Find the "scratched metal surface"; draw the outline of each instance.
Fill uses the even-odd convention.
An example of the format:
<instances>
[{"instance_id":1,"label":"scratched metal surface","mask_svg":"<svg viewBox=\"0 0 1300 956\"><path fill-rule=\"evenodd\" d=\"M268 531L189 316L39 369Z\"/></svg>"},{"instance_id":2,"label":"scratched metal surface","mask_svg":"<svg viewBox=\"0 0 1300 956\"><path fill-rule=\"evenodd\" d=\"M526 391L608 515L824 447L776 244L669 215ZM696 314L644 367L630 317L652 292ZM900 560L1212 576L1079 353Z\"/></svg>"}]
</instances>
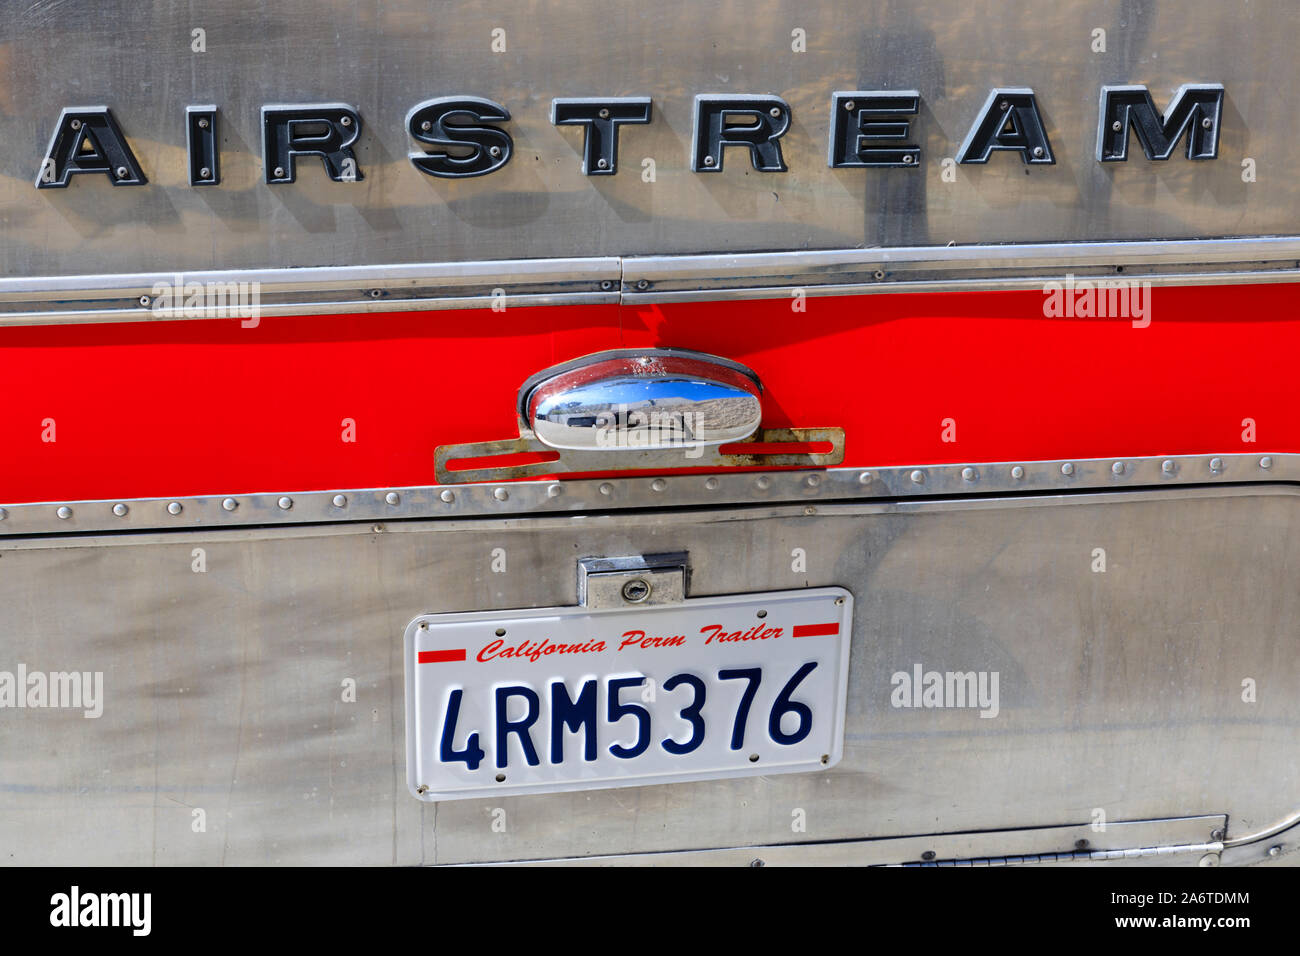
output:
<instances>
[{"instance_id":1,"label":"scratched metal surface","mask_svg":"<svg viewBox=\"0 0 1300 956\"><path fill-rule=\"evenodd\" d=\"M95 720L69 710L0 710L0 848L9 863L402 864L529 859L810 842L1092 823L1096 807L1112 822L1227 813L1231 838L1262 830L1295 812L1300 774L1294 755L1300 712L1293 623L1300 617L1300 509L1293 488L1272 486L967 501L822 505L809 517L799 505L501 520L392 522L380 533L369 522L288 528L5 539L0 545L0 670L102 670L105 684L104 714ZM632 554L688 550L694 596L842 584L856 595L845 757L825 772L628 789L421 804L405 790L402 633L419 612L574 604L577 554ZM984 719L971 709L895 709L890 676L920 663L925 669L999 672L999 716ZM507 551L506 573L490 571L493 547ZM806 574L790 569L795 546L807 550ZM1244 678L1258 682L1255 703L1241 699ZM1106 573L1091 570L1097 547L1107 549ZM806 831L792 832L793 810L806 811ZM348 678L356 680L356 702L341 699ZM194 572L194 548L203 548L206 572ZM493 831L496 809L504 810L505 832Z\"/></svg>"},{"instance_id":2,"label":"scratched metal surface","mask_svg":"<svg viewBox=\"0 0 1300 956\"><path fill-rule=\"evenodd\" d=\"M1295 234L1298 203L1291 163L1299 134L1290 103L1299 78L1292 6L1282 0L1077 0L1066 5L1014 0L882 0L812 4L797 0L680 0L624 5L581 0L484 4L470 0L236 0L219 4L158 0L24 0L0 19L0 275L21 276L606 255L658 254L990 242ZM1094 160L1099 86L1145 83L1160 107L1186 82L1222 82L1228 87L1220 159L1207 162L1132 160L1105 168ZM428 178L411 167L403 116L417 101L457 92L494 98L510 109L517 154L505 169L478 179L453 182ZM358 147L363 183L331 184L315 162L304 163L296 185L268 186L262 180L258 110L266 102L345 101L359 108L365 126ZM692 97L701 92L777 93L793 106L793 126L782 142L790 172L759 175L733 150L720 175L689 172ZM829 103L833 89L914 88L923 96L914 131L924 154L919 170L830 170L826 163ZM66 190L36 190L32 184L61 106L111 106L151 182L142 188L113 188L103 177L81 176ZM1035 88L1059 163L1029 170L1007 153L944 184L939 161L954 154L992 86ZM581 130L550 125L551 97L652 94L654 123L622 130L619 175L587 178L580 171ZM186 183L184 107L210 101L221 109L223 185L196 189ZM1242 183L1240 163L1248 155L1258 162L1258 182ZM656 183L641 182L641 159L657 162ZM206 53L191 52L191 30L206 30ZM505 29L506 53L491 52L491 30ZM1107 52L1092 52L1092 30L1107 30ZM807 53L791 51L795 28L807 31Z\"/></svg>"}]
</instances>

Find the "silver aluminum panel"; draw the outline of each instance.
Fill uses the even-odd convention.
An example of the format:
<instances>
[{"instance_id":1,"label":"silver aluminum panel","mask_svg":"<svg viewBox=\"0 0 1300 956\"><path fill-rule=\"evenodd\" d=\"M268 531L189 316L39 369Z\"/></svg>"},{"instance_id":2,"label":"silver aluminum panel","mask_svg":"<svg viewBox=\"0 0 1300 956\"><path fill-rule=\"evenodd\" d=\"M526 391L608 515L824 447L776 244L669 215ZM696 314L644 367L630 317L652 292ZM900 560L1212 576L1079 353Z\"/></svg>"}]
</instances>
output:
<instances>
[{"instance_id":1,"label":"silver aluminum panel","mask_svg":"<svg viewBox=\"0 0 1300 956\"><path fill-rule=\"evenodd\" d=\"M488 5L458 0L293 0L192 5L122 0L71 0L17 7L0 26L0 198L3 208L0 275L39 276L522 259L984 243L1295 235L1296 184L1289 172L1297 135L1290 95L1300 81L1289 5L1229 0L1118 4L1105 0L1052 4L1022 0L939 0L810 4L795 0L672 0L631 8L586 0ZM1094 159L1101 85L1144 84L1162 110L1183 83L1222 83L1227 89L1218 160L1149 162L1135 146L1127 163L1101 164ZM404 117L416 102L453 93L489 97L508 107L516 150L508 166L487 176L457 181L431 179L411 166ZM267 185L260 155L259 109L266 103L349 102L361 114L360 183L330 183L315 160L301 161L296 184ZM690 171L693 100L698 93L777 94L791 105L794 123L782 142L788 173L758 174L732 149L721 174ZM922 101L912 129L922 158L918 169L829 169L827 151L831 93L857 89L917 89ZM33 188L59 110L74 105L110 106L148 178L147 186L114 188L100 176L76 176L68 189ZM942 161L955 155L993 86L1030 87L1036 92L1057 165L1031 168L1003 153L944 182ZM581 130L550 123L553 96L651 95L652 123L622 128L617 176L583 176ZM221 184L190 187L184 110L199 103L219 108ZM1258 180L1243 183L1241 163L1253 158ZM655 182L641 179L646 158L655 160ZM1106 30L1106 52L1093 52L1097 29ZM505 51L493 52L493 30L504 30ZM194 30L204 30L205 52L194 52ZM796 52L794 31L804 31L807 52Z\"/></svg>"},{"instance_id":2,"label":"silver aluminum panel","mask_svg":"<svg viewBox=\"0 0 1300 956\"><path fill-rule=\"evenodd\" d=\"M1293 750L1300 718L1300 663L1289 639L1300 612L1300 501L1287 485L1252 485L970 499L784 504L569 514L15 537L0 542L0 670L104 672L102 717L69 708L0 709L0 840L11 863L464 863L673 852L1093 824L1225 814L1236 860L1270 859L1242 839L1294 822L1300 781ZM573 604L578 555L689 552L692 597L844 584L856 595L844 758L827 772L423 805L406 791L401 630L416 614ZM926 671L999 675L997 715L966 707L894 707L895 674ZM1102 830L1094 849L1142 849ZM1169 839L1200 847L1225 837L1199 833ZM1291 848L1295 836L1280 831L1268 841Z\"/></svg>"}]
</instances>

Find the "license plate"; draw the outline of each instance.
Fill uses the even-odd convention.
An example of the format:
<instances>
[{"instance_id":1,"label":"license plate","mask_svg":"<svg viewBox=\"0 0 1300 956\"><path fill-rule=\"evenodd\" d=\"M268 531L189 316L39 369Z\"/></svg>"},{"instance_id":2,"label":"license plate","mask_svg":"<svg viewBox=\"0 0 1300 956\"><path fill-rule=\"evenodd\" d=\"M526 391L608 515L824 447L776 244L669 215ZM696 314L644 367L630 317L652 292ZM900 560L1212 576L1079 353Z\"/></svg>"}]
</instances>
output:
<instances>
[{"instance_id":1,"label":"license plate","mask_svg":"<svg viewBox=\"0 0 1300 956\"><path fill-rule=\"evenodd\" d=\"M418 799L436 800L628 786L827 769L839 762L843 745L852 598L844 588L821 588L694 599L667 606L594 610L578 607L419 616L405 630L408 784Z\"/></svg>"}]
</instances>

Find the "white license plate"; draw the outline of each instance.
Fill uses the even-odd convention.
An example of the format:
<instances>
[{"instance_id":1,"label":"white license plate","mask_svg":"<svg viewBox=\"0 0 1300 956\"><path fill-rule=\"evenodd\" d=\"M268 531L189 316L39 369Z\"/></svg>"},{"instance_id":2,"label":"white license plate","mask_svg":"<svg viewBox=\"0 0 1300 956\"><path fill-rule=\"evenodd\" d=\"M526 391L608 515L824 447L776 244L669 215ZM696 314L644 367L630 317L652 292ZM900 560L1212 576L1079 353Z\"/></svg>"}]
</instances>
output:
<instances>
[{"instance_id":1,"label":"white license plate","mask_svg":"<svg viewBox=\"0 0 1300 956\"><path fill-rule=\"evenodd\" d=\"M630 786L738 776L821 770L839 762L843 747L852 597L840 587L691 599L676 605L595 611L579 607L419 616L405 631L408 784L417 798L431 800Z\"/></svg>"}]
</instances>

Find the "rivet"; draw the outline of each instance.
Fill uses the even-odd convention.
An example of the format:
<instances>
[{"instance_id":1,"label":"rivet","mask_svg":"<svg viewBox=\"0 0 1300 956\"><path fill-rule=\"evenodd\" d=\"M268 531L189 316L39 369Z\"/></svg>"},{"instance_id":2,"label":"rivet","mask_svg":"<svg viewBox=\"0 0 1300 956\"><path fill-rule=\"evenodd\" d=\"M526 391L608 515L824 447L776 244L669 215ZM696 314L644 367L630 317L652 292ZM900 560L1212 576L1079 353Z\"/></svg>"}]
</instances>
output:
<instances>
[{"instance_id":1,"label":"rivet","mask_svg":"<svg viewBox=\"0 0 1300 956\"><path fill-rule=\"evenodd\" d=\"M977 476L975 469L966 466L961 473L962 477L965 481L972 482L976 480Z\"/></svg>"},{"instance_id":2,"label":"rivet","mask_svg":"<svg viewBox=\"0 0 1300 956\"><path fill-rule=\"evenodd\" d=\"M493 489L493 496L496 500L501 501L507 500L509 496L507 490L501 487Z\"/></svg>"},{"instance_id":3,"label":"rivet","mask_svg":"<svg viewBox=\"0 0 1300 956\"><path fill-rule=\"evenodd\" d=\"M806 476L804 481L805 485L811 488L818 486L821 480L821 476L815 474L811 474Z\"/></svg>"},{"instance_id":4,"label":"rivet","mask_svg":"<svg viewBox=\"0 0 1300 956\"><path fill-rule=\"evenodd\" d=\"M82 126L82 121L78 119L73 119L70 124L71 128L74 130L80 130Z\"/></svg>"},{"instance_id":5,"label":"rivet","mask_svg":"<svg viewBox=\"0 0 1300 956\"><path fill-rule=\"evenodd\" d=\"M166 509L169 514L173 515L177 515L181 513L183 509L183 507L179 501L173 501L168 504Z\"/></svg>"},{"instance_id":6,"label":"rivet","mask_svg":"<svg viewBox=\"0 0 1300 956\"><path fill-rule=\"evenodd\" d=\"M1275 845L1268 848L1267 855L1271 857L1276 857L1280 855L1282 851L1282 847L1279 845Z\"/></svg>"},{"instance_id":7,"label":"rivet","mask_svg":"<svg viewBox=\"0 0 1300 956\"><path fill-rule=\"evenodd\" d=\"M382 297L384 293L382 289L374 288L376 289L370 289L368 293L371 297L376 299Z\"/></svg>"},{"instance_id":8,"label":"rivet","mask_svg":"<svg viewBox=\"0 0 1300 956\"><path fill-rule=\"evenodd\" d=\"M910 154L905 154L902 158L903 164L908 165L912 164L914 161L914 157Z\"/></svg>"},{"instance_id":9,"label":"rivet","mask_svg":"<svg viewBox=\"0 0 1300 956\"><path fill-rule=\"evenodd\" d=\"M548 485L547 492L548 497L557 497L561 495L563 491L563 487L559 483Z\"/></svg>"},{"instance_id":10,"label":"rivet","mask_svg":"<svg viewBox=\"0 0 1300 956\"><path fill-rule=\"evenodd\" d=\"M844 104L844 108L848 111L854 110L856 105L854 100L847 100Z\"/></svg>"},{"instance_id":11,"label":"rivet","mask_svg":"<svg viewBox=\"0 0 1300 956\"><path fill-rule=\"evenodd\" d=\"M223 500L222 504L222 508L229 512L235 511L238 506L236 499L228 497Z\"/></svg>"},{"instance_id":12,"label":"rivet","mask_svg":"<svg viewBox=\"0 0 1300 956\"><path fill-rule=\"evenodd\" d=\"M1272 467L1273 461L1271 456L1265 456L1260 459L1259 464L1261 468L1268 469Z\"/></svg>"},{"instance_id":13,"label":"rivet","mask_svg":"<svg viewBox=\"0 0 1300 956\"><path fill-rule=\"evenodd\" d=\"M775 118L779 118L782 114L781 108L774 107L769 110L769 115Z\"/></svg>"},{"instance_id":14,"label":"rivet","mask_svg":"<svg viewBox=\"0 0 1300 956\"><path fill-rule=\"evenodd\" d=\"M197 123L198 127L202 129L206 129L210 126L208 118L200 118Z\"/></svg>"},{"instance_id":15,"label":"rivet","mask_svg":"<svg viewBox=\"0 0 1300 956\"><path fill-rule=\"evenodd\" d=\"M278 166L274 168L273 173L274 177L279 178L283 178L285 175L285 171L283 167L278 167Z\"/></svg>"},{"instance_id":16,"label":"rivet","mask_svg":"<svg viewBox=\"0 0 1300 956\"><path fill-rule=\"evenodd\" d=\"M1125 470L1125 464L1120 461L1112 463L1111 469L1112 473L1117 476L1122 475Z\"/></svg>"},{"instance_id":17,"label":"rivet","mask_svg":"<svg viewBox=\"0 0 1300 956\"><path fill-rule=\"evenodd\" d=\"M756 486L760 489L767 489L770 485L770 479L765 476L761 476L756 479Z\"/></svg>"},{"instance_id":18,"label":"rivet","mask_svg":"<svg viewBox=\"0 0 1300 956\"><path fill-rule=\"evenodd\" d=\"M883 280L886 274L883 270L876 270L874 273L874 278L878 281Z\"/></svg>"},{"instance_id":19,"label":"rivet","mask_svg":"<svg viewBox=\"0 0 1300 956\"><path fill-rule=\"evenodd\" d=\"M211 170L207 167L202 167L199 171L199 178L206 179L211 177Z\"/></svg>"},{"instance_id":20,"label":"rivet","mask_svg":"<svg viewBox=\"0 0 1300 956\"><path fill-rule=\"evenodd\" d=\"M925 480L925 476L923 472L919 470L915 470L910 473L910 480L916 484L923 484Z\"/></svg>"},{"instance_id":21,"label":"rivet","mask_svg":"<svg viewBox=\"0 0 1300 956\"><path fill-rule=\"evenodd\" d=\"M603 280L600 284L601 290L607 291L611 289L613 284L611 280Z\"/></svg>"},{"instance_id":22,"label":"rivet","mask_svg":"<svg viewBox=\"0 0 1300 956\"><path fill-rule=\"evenodd\" d=\"M714 157L710 156L704 156L704 166L714 166Z\"/></svg>"},{"instance_id":23,"label":"rivet","mask_svg":"<svg viewBox=\"0 0 1300 956\"><path fill-rule=\"evenodd\" d=\"M610 116L610 112L608 108L601 108L598 113L599 117L603 119L608 119Z\"/></svg>"},{"instance_id":24,"label":"rivet","mask_svg":"<svg viewBox=\"0 0 1300 956\"><path fill-rule=\"evenodd\" d=\"M639 279L636 284L636 288L639 290L646 290L649 286L649 281L645 279Z\"/></svg>"},{"instance_id":25,"label":"rivet","mask_svg":"<svg viewBox=\"0 0 1300 956\"><path fill-rule=\"evenodd\" d=\"M399 505L401 500L400 496L397 492L391 491L385 495L385 500L388 505L393 506Z\"/></svg>"},{"instance_id":26,"label":"rivet","mask_svg":"<svg viewBox=\"0 0 1300 956\"><path fill-rule=\"evenodd\" d=\"M60 506L56 511L57 517L65 520L71 517L73 513L71 508L65 505L66 506Z\"/></svg>"},{"instance_id":27,"label":"rivet","mask_svg":"<svg viewBox=\"0 0 1300 956\"><path fill-rule=\"evenodd\" d=\"M708 490L716 490L718 487L718 478L711 477L705 481L705 485Z\"/></svg>"},{"instance_id":28,"label":"rivet","mask_svg":"<svg viewBox=\"0 0 1300 956\"><path fill-rule=\"evenodd\" d=\"M432 125L431 121L426 120L421 123L421 130L426 132L432 130Z\"/></svg>"},{"instance_id":29,"label":"rivet","mask_svg":"<svg viewBox=\"0 0 1300 956\"><path fill-rule=\"evenodd\" d=\"M139 304L143 307L147 307L151 304L151 300L150 296L146 295L139 296Z\"/></svg>"},{"instance_id":30,"label":"rivet","mask_svg":"<svg viewBox=\"0 0 1300 956\"><path fill-rule=\"evenodd\" d=\"M597 160L597 164L598 168L603 169L608 168L608 161L603 157Z\"/></svg>"},{"instance_id":31,"label":"rivet","mask_svg":"<svg viewBox=\"0 0 1300 956\"><path fill-rule=\"evenodd\" d=\"M1118 120L1112 121L1111 127L1112 131L1118 132L1122 130L1123 126L1122 122Z\"/></svg>"},{"instance_id":32,"label":"rivet","mask_svg":"<svg viewBox=\"0 0 1300 956\"><path fill-rule=\"evenodd\" d=\"M1067 462L1061 465L1061 473L1066 476L1071 476L1074 472L1074 464Z\"/></svg>"},{"instance_id":33,"label":"rivet","mask_svg":"<svg viewBox=\"0 0 1300 956\"><path fill-rule=\"evenodd\" d=\"M119 166L116 170L116 174L119 179L123 179L128 176L129 170L124 166Z\"/></svg>"},{"instance_id":34,"label":"rivet","mask_svg":"<svg viewBox=\"0 0 1300 956\"><path fill-rule=\"evenodd\" d=\"M1040 146L1036 146L1033 150L1033 156L1040 158L1044 155L1044 149Z\"/></svg>"},{"instance_id":35,"label":"rivet","mask_svg":"<svg viewBox=\"0 0 1300 956\"><path fill-rule=\"evenodd\" d=\"M873 479L873 474L869 471L864 471L859 474L858 479L859 484L864 485L869 484Z\"/></svg>"},{"instance_id":36,"label":"rivet","mask_svg":"<svg viewBox=\"0 0 1300 956\"><path fill-rule=\"evenodd\" d=\"M1175 469L1175 463L1171 460L1167 459L1162 462L1161 469L1164 474L1172 474Z\"/></svg>"},{"instance_id":37,"label":"rivet","mask_svg":"<svg viewBox=\"0 0 1300 956\"><path fill-rule=\"evenodd\" d=\"M444 489L439 496L444 503L450 503L454 501L455 497L454 492L449 489Z\"/></svg>"},{"instance_id":38,"label":"rivet","mask_svg":"<svg viewBox=\"0 0 1300 956\"><path fill-rule=\"evenodd\" d=\"M282 510L288 510L292 508L293 504L292 498L287 496L283 496L278 499L277 505Z\"/></svg>"},{"instance_id":39,"label":"rivet","mask_svg":"<svg viewBox=\"0 0 1300 956\"><path fill-rule=\"evenodd\" d=\"M501 148L498 146L491 146L488 151L491 156L495 157L499 157L501 154Z\"/></svg>"},{"instance_id":40,"label":"rivet","mask_svg":"<svg viewBox=\"0 0 1300 956\"><path fill-rule=\"evenodd\" d=\"M661 478L657 478L652 481L651 486L652 490L659 492L663 491L666 487L666 481Z\"/></svg>"},{"instance_id":41,"label":"rivet","mask_svg":"<svg viewBox=\"0 0 1300 956\"><path fill-rule=\"evenodd\" d=\"M1209 465L1212 472L1218 472L1222 470L1223 466L1223 462L1221 458L1215 457L1210 460Z\"/></svg>"},{"instance_id":42,"label":"rivet","mask_svg":"<svg viewBox=\"0 0 1300 956\"><path fill-rule=\"evenodd\" d=\"M331 501L333 505L340 508L345 507L347 503L347 497L342 494L336 494Z\"/></svg>"},{"instance_id":43,"label":"rivet","mask_svg":"<svg viewBox=\"0 0 1300 956\"><path fill-rule=\"evenodd\" d=\"M340 124L345 127L349 127L352 123L351 118L345 115L340 118Z\"/></svg>"},{"instance_id":44,"label":"rivet","mask_svg":"<svg viewBox=\"0 0 1300 956\"><path fill-rule=\"evenodd\" d=\"M1213 120L1208 117L1203 118L1201 124L1204 129L1210 129L1213 125Z\"/></svg>"},{"instance_id":45,"label":"rivet","mask_svg":"<svg viewBox=\"0 0 1300 956\"><path fill-rule=\"evenodd\" d=\"M1023 479L1025 473L1022 466L1016 465L1011 470L1011 474L1014 479Z\"/></svg>"},{"instance_id":46,"label":"rivet","mask_svg":"<svg viewBox=\"0 0 1300 956\"><path fill-rule=\"evenodd\" d=\"M123 503L116 503L112 509L113 514L119 517L122 517L128 514L129 509L127 505Z\"/></svg>"},{"instance_id":47,"label":"rivet","mask_svg":"<svg viewBox=\"0 0 1300 956\"><path fill-rule=\"evenodd\" d=\"M613 492L613 486L609 483L603 483L599 486L599 490L602 495L610 496Z\"/></svg>"}]
</instances>

